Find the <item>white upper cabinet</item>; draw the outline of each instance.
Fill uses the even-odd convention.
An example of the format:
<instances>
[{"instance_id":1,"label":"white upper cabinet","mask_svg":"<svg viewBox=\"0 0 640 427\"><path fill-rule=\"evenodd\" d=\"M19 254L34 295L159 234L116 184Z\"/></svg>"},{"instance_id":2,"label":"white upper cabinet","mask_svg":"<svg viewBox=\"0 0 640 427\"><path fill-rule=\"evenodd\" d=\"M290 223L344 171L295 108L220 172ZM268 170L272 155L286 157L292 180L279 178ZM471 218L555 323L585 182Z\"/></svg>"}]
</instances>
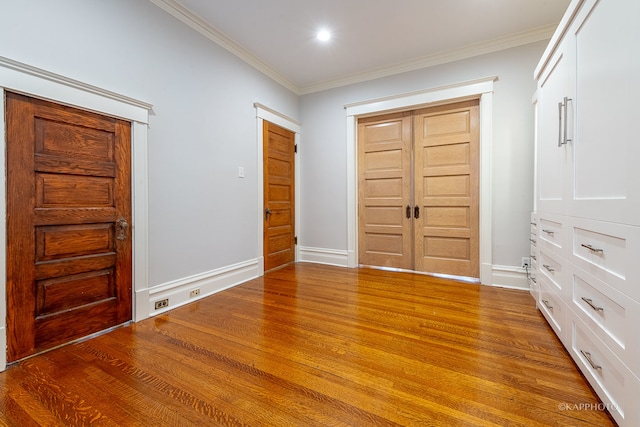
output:
<instances>
[{"instance_id":1,"label":"white upper cabinet","mask_svg":"<svg viewBox=\"0 0 640 427\"><path fill-rule=\"evenodd\" d=\"M539 78L538 103L538 175L538 197L537 206L539 211L561 214L566 213L567 188L566 183L569 176L569 167L571 163L571 144L566 142L569 138L566 122L569 116L567 106L572 96L571 78L573 65L573 49L564 41L552 57Z\"/></svg>"},{"instance_id":2,"label":"white upper cabinet","mask_svg":"<svg viewBox=\"0 0 640 427\"><path fill-rule=\"evenodd\" d=\"M634 127L640 124L640 13L640 0L602 0L586 2L571 28L571 39L575 39L575 99L575 140L573 144L573 188L569 211L569 215L627 224L640 225L640 178L638 174L640 163L640 131Z\"/></svg>"},{"instance_id":3,"label":"white upper cabinet","mask_svg":"<svg viewBox=\"0 0 640 427\"><path fill-rule=\"evenodd\" d=\"M640 24L640 0L584 0L573 16L567 17L572 21L564 33L557 34L557 43L553 43L536 70L539 123L538 129L537 208L540 211L640 226L640 180L636 172L640 167L640 131L633 126L640 123Z\"/></svg>"}]
</instances>

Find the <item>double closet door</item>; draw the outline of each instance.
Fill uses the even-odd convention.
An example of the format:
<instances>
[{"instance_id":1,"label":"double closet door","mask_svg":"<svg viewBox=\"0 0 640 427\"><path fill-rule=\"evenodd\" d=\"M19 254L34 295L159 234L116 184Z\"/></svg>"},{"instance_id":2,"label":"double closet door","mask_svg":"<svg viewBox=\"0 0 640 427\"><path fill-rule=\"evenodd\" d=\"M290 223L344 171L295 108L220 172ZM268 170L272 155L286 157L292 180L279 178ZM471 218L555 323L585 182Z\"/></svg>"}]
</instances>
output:
<instances>
[{"instance_id":1,"label":"double closet door","mask_svg":"<svg viewBox=\"0 0 640 427\"><path fill-rule=\"evenodd\" d=\"M479 108L478 99L412 111L359 119L358 125L359 223L358 249L360 265L379 266L475 278L479 278Z\"/></svg>"}]
</instances>

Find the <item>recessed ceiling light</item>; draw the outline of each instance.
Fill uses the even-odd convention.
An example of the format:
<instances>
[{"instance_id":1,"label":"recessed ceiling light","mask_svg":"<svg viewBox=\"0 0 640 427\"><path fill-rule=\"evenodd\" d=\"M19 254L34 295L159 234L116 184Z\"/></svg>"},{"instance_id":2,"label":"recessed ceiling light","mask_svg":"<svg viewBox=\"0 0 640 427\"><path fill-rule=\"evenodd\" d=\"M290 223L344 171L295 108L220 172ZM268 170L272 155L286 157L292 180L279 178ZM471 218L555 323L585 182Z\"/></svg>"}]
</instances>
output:
<instances>
[{"instance_id":1,"label":"recessed ceiling light","mask_svg":"<svg viewBox=\"0 0 640 427\"><path fill-rule=\"evenodd\" d=\"M317 39L324 42L329 41L331 38L331 33L327 30L320 30L317 34Z\"/></svg>"}]
</instances>

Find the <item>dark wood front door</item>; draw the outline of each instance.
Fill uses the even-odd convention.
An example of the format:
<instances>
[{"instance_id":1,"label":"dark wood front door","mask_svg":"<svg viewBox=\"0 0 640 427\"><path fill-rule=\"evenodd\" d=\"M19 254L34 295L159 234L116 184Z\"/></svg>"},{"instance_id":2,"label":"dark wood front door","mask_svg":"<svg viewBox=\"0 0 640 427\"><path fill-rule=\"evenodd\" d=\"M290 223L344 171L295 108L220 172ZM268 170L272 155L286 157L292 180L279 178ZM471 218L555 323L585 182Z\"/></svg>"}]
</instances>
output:
<instances>
[{"instance_id":1,"label":"dark wood front door","mask_svg":"<svg viewBox=\"0 0 640 427\"><path fill-rule=\"evenodd\" d=\"M295 182L294 166L295 146L295 133L269 122L264 121L263 127L264 211L264 222L263 237L265 270L269 270L295 261L295 228L294 224L295 214L294 186Z\"/></svg>"},{"instance_id":2,"label":"dark wood front door","mask_svg":"<svg viewBox=\"0 0 640 427\"><path fill-rule=\"evenodd\" d=\"M12 93L6 94L7 156L7 334L9 362L128 321L132 317L131 208L131 130L128 122Z\"/></svg>"}]
</instances>

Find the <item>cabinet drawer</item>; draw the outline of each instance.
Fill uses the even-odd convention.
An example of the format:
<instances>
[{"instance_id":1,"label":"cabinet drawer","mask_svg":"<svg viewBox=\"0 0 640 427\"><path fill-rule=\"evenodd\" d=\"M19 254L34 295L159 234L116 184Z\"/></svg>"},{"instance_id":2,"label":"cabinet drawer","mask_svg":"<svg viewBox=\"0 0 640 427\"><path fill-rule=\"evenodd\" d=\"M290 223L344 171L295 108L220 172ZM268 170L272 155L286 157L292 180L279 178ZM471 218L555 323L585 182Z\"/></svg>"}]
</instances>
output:
<instances>
[{"instance_id":1,"label":"cabinet drawer","mask_svg":"<svg viewBox=\"0 0 640 427\"><path fill-rule=\"evenodd\" d=\"M566 306L564 302L552 289L544 277L538 277L537 280L539 296L538 306L559 339L566 345L565 328L566 321L565 316Z\"/></svg>"},{"instance_id":2,"label":"cabinet drawer","mask_svg":"<svg viewBox=\"0 0 640 427\"><path fill-rule=\"evenodd\" d=\"M572 251L574 263L584 270L638 301L640 301L640 271L638 255L640 251L640 228L636 227L576 218L574 217L572 227Z\"/></svg>"},{"instance_id":3,"label":"cabinet drawer","mask_svg":"<svg viewBox=\"0 0 640 427\"><path fill-rule=\"evenodd\" d=\"M640 323L640 304L579 269L573 271L571 308L585 323L636 375L640 377L640 335L637 330Z\"/></svg>"},{"instance_id":4,"label":"cabinet drawer","mask_svg":"<svg viewBox=\"0 0 640 427\"><path fill-rule=\"evenodd\" d=\"M560 258L550 254L546 249L538 249L538 255L537 266L541 276L545 276L554 287L556 292L560 295L566 295L563 291L566 287L566 285L563 274L564 267L566 262Z\"/></svg>"},{"instance_id":5,"label":"cabinet drawer","mask_svg":"<svg viewBox=\"0 0 640 427\"><path fill-rule=\"evenodd\" d=\"M545 217L545 218L540 217L538 224L538 238L540 241L548 243L554 247L561 249L564 247L564 241L565 229L562 222L559 220Z\"/></svg>"},{"instance_id":6,"label":"cabinet drawer","mask_svg":"<svg viewBox=\"0 0 640 427\"><path fill-rule=\"evenodd\" d=\"M640 409L637 403L637 398L640 394L640 381L593 333L579 318L570 316L569 320L571 333L571 342L570 353L600 398L619 425L624 426L635 426L640 425Z\"/></svg>"}]
</instances>

